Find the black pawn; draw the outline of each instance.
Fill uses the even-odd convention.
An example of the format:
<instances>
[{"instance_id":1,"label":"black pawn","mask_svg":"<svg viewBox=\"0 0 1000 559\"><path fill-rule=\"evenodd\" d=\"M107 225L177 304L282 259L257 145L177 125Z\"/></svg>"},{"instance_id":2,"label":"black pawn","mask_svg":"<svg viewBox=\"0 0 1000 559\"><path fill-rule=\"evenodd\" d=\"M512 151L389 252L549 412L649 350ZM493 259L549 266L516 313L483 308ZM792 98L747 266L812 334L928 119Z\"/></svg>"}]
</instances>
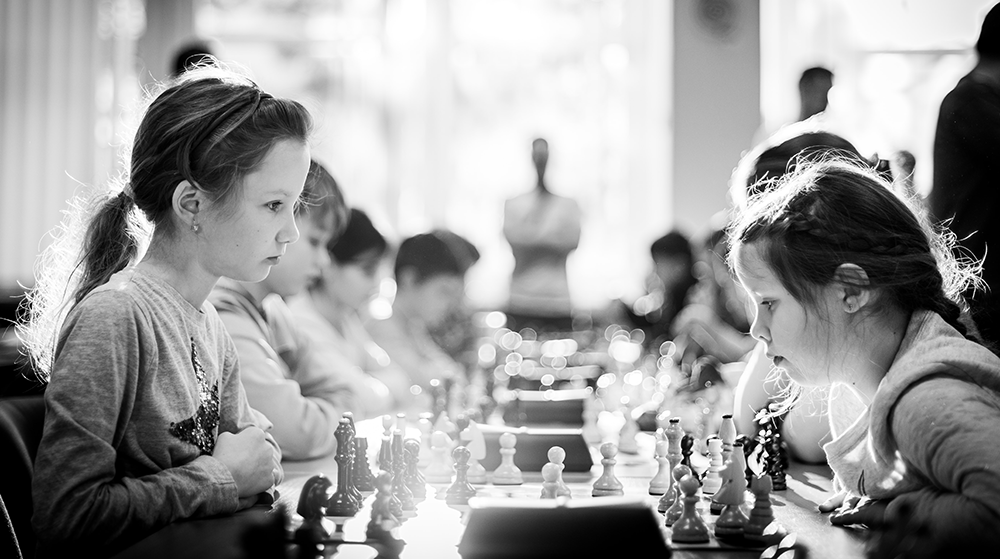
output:
<instances>
[{"instance_id":1,"label":"black pawn","mask_svg":"<svg viewBox=\"0 0 1000 559\"><path fill-rule=\"evenodd\" d=\"M468 504L469 499L476 495L476 489L468 482L467 475L469 467L468 463L471 457L470 451L465 446L458 446L452 452L452 457L455 461L456 478L451 487L447 490L446 499L446 504L463 505Z\"/></svg>"},{"instance_id":2,"label":"black pawn","mask_svg":"<svg viewBox=\"0 0 1000 559\"><path fill-rule=\"evenodd\" d=\"M400 519L392 513L391 506L392 494L391 490L392 478L388 472L381 472L374 484L377 488L377 493L373 504L371 517L366 529L366 538L376 546L380 557L386 556L395 557L401 552L404 542L393 536L391 531L400 524Z\"/></svg>"},{"instance_id":3,"label":"black pawn","mask_svg":"<svg viewBox=\"0 0 1000 559\"><path fill-rule=\"evenodd\" d=\"M400 503L403 511L410 511L415 509L412 492L407 486L405 480L406 467L405 465L403 447L403 436L401 431L398 429L393 432L391 448L393 457L393 473L392 491Z\"/></svg>"},{"instance_id":4,"label":"black pawn","mask_svg":"<svg viewBox=\"0 0 1000 559\"><path fill-rule=\"evenodd\" d=\"M367 457L367 439L363 438L355 438L355 451L353 465L353 471L354 485L358 490L368 492L375 490L374 476L370 468Z\"/></svg>"},{"instance_id":5,"label":"black pawn","mask_svg":"<svg viewBox=\"0 0 1000 559\"><path fill-rule=\"evenodd\" d=\"M349 424L347 418L342 418L335 432L338 447L335 458L338 468L338 488L328 501L326 511L326 516L354 516L360 507L351 494L352 484L350 478L350 457L348 449L348 440L350 436Z\"/></svg>"},{"instance_id":6,"label":"black pawn","mask_svg":"<svg viewBox=\"0 0 1000 559\"><path fill-rule=\"evenodd\" d=\"M420 446L420 442L414 439L408 439L404 441L404 456L405 468L404 481L406 485L410 490L414 498L422 499L426 497L426 481L420 472L418 467Z\"/></svg>"}]
</instances>

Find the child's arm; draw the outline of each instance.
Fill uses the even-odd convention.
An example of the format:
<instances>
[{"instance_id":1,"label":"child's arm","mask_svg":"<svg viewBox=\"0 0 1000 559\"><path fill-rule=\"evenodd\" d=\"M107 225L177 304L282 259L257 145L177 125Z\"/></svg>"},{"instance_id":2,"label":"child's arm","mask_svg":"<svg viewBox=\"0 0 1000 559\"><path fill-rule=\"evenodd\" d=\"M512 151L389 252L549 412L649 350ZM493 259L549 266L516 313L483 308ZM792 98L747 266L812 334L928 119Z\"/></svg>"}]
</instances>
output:
<instances>
[{"instance_id":1,"label":"child's arm","mask_svg":"<svg viewBox=\"0 0 1000 559\"><path fill-rule=\"evenodd\" d=\"M278 444L285 459L302 460L329 454L336 449L335 429L343 412L346 395L342 390L321 390L311 387L308 391L294 379L287 365L268 343L256 322L251 318L235 312L224 311L219 313L237 349L240 363L240 377L250 406L264 414L274 424L271 433Z\"/></svg>"},{"instance_id":2,"label":"child's arm","mask_svg":"<svg viewBox=\"0 0 1000 559\"><path fill-rule=\"evenodd\" d=\"M900 452L909 466L915 467L929 482L926 488L894 498L887 508L887 519L908 508L913 520L924 523L932 532L933 539L941 544L981 541L985 536L997 540L1000 517L1000 446L996 435L1000 430L1000 397L972 384L950 377L936 377L917 384L900 398L891 417L892 429Z\"/></svg>"}]
</instances>

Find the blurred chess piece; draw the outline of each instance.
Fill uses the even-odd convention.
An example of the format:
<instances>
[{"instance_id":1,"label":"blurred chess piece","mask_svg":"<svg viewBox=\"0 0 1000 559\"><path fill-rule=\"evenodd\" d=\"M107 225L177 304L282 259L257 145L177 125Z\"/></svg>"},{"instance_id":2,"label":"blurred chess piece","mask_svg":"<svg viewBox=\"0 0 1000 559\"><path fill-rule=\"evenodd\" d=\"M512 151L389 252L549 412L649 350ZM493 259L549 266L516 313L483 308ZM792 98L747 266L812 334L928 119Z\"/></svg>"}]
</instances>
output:
<instances>
[{"instance_id":1,"label":"blurred chess piece","mask_svg":"<svg viewBox=\"0 0 1000 559\"><path fill-rule=\"evenodd\" d=\"M463 446L458 446L452 452L452 456L455 461L454 469L456 473L455 480L451 487L447 490L446 499L446 503L453 505L467 505L470 498L476 496L476 489L468 482L467 475L469 467L469 461L471 457L469 450Z\"/></svg>"},{"instance_id":2,"label":"blurred chess piece","mask_svg":"<svg viewBox=\"0 0 1000 559\"><path fill-rule=\"evenodd\" d=\"M368 442L366 438L359 437L354 439L355 449L353 467L354 484L357 489L363 492L375 491L374 476L369 464L367 454Z\"/></svg>"},{"instance_id":3,"label":"blurred chess piece","mask_svg":"<svg viewBox=\"0 0 1000 559\"><path fill-rule=\"evenodd\" d=\"M328 534L322 523L333 482L322 474L317 474L308 479L302 488L296 511L303 519L302 525L295 531L294 540L301 545L314 546L318 544L326 538Z\"/></svg>"},{"instance_id":4,"label":"blurred chess piece","mask_svg":"<svg viewBox=\"0 0 1000 559\"><path fill-rule=\"evenodd\" d=\"M666 526L671 526L676 523L682 514L685 502L681 491L678 489L676 499L664 512ZM672 475L679 489L680 480L687 476L693 474L689 467L683 464L680 464L674 468Z\"/></svg>"},{"instance_id":5,"label":"blurred chess piece","mask_svg":"<svg viewBox=\"0 0 1000 559\"><path fill-rule=\"evenodd\" d=\"M351 477L349 445L354 447L350 440L350 430L348 418L341 418L334 435L337 441L337 448L335 459L338 467L337 488L328 501L325 513L328 516L353 516L359 511L359 505L352 494L353 484Z\"/></svg>"},{"instance_id":6,"label":"blurred chess piece","mask_svg":"<svg viewBox=\"0 0 1000 559\"><path fill-rule=\"evenodd\" d=\"M649 486L649 495L663 495L671 485L670 476L669 460L667 457L667 451L668 443L663 440L658 440L654 446L654 458L658 466L657 472L651 480Z\"/></svg>"},{"instance_id":7,"label":"blurred chess piece","mask_svg":"<svg viewBox=\"0 0 1000 559\"><path fill-rule=\"evenodd\" d=\"M432 455L431 462L428 466L425 472L425 479L430 483L441 483L450 484L452 481L453 467L450 458L452 447L451 441L446 433L442 431L435 431L432 436Z\"/></svg>"},{"instance_id":8,"label":"blurred chess piece","mask_svg":"<svg viewBox=\"0 0 1000 559\"><path fill-rule=\"evenodd\" d=\"M713 495L721 488L722 480L720 473L724 469L724 464L722 458L722 441L718 436L714 436L708 439L708 445L710 461L710 466L704 477L702 491L704 495Z\"/></svg>"},{"instance_id":9,"label":"blurred chess piece","mask_svg":"<svg viewBox=\"0 0 1000 559\"><path fill-rule=\"evenodd\" d=\"M678 484L683 497L684 506L681 515L671 528L671 541L678 543L701 543L710 541L708 526L698 512L696 506L699 500L697 493L700 484L693 475L685 475Z\"/></svg>"},{"instance_id":10,"label":"blurred chess piece","mask_svg":"<svg viewBox=\"0 0 1000 559\"><path fill-rule=\"evenodd\" d=\"M616 457L618 450L616 445L612 443L605 443L599 448L602 456L603 473L593 485L592 496L596 497L603 496L619 496L624 495L623 486L616 476L614 468L616 463L615 457Z\"/></svg>"},{"instance_id":11,"label":"blurred chess piece","mask_svg":"<svg viewBox=\"0 0 1000 559\"><path fill-rule=\"evenodd\" d=\"M540 498L545 499L556 499L559 495L559 486L558 479L560 472L557 464L550 462L543 465L541 472L543 480Z\"/></svg>"},{"instance_id":12,"label":"blurred chess piece","mask_svg":"<svg viewBox=\"0 0 1000 559\"><path fill-rule=\"evenodd\" d=\"M634 406L625 405L623 410L624 422L619 434L619 440L618 444L619 452L630 454L638 454L638 446L636 438L639 432L639 428L637 420L633 416Z\"/></svg>"},{"instance_id":13,"label":"blurred chess piece","mask_svg":"<svg viewBox=\"0 0 1000 559\"><path fill-rule=\"evenodd\" d=\"M744 534L748 538L768 544L778 543L786 534L786 530L775 521L770 498L770 494L773 486L769 475L754 476L751 485L751 490L755 497L755 502L748 519L744 526Z\"/></svg>"},{"instance_id":14,"label":"blurred chess piece","mask_svg":"<svg viewBox=\"0 0 1000 559\"><path fill-rule=\"evenodd\" d=\"M715 524L715 536L722 537L741 536L748 519L742 508L746 500L746 491L747 483L744 475L745 463L742 446L739 442L735 442L733 447L731 459L726 463L726 483L723 487L713 498L713 503L723 505L720 515Z\"/></svg>"},{"instance_id":15,"label":"blurred chess piece","mask_svg":"<svg viewBox=\"0 0 1000 559\"><path fill-rule=\"evenodd\" d=\"M566 454L564 449L559 446L554 446L549 449L547 456L550 463L556 464L558 473L556 481L559 487L558 494L561 496L571 497L571 491L564 481L562 475L565 467L564 462Z\"/></svg>"},{"instance_id":16,"label":"blurred chess piece","mask_svg":"<svg viewBox=\"0 0 1000 559\"><path fill-rule=\"evenodd\" d=\"M424 412L419 415L418 424L418 428L420 432L420 437L421 451L419 457L418 467L424 469L430 465L432 454L432 445L431 447L433 425L431 419L432 415L428 412Z\"/></svg>"},{"instance_id":17,"label":"blurred chess piece","mask_svg":"<svg viewBox=\"0 0 1000 559\"><path fill-rule=\"evenodd\" d=\"M366 537L377 546L380 557L389 556L398 556L405 542L397 538L392 534L392 530L400 525L400 518L393 513L391 504L392 498L391 488L392 484L392 475L383 471L377 477L375 483L377 491L371 511L371 517L366 530Z\"/></svg>"},{"instance_id":18,"label":"blurred chess piece","mask_svg":"<svg viewBox=\"0 0 1000 559\"><path fill-rule=\"evenodd\" d=\"M492 481L494 485L521 485L523 482L523 477L521 471L514 463L514 458L516 441L516 437L513 433L505 432L499 438L501 461L500 465L494 470L492 477Z\"/></svg>"},{"instance_id":19,"label":"blurred chess piece","mask_svg":"<svg viewBox=\"0 0 1000 559\"><path fill-rule=\"evenodd\" d=\"M426 480L419 470L418 463L419 463L420 443L417 439L408 439L403 442L404 466L405 464L404 483L411 492L414 499L423 499L426 495Z\"/></svg>"}]
</instances>

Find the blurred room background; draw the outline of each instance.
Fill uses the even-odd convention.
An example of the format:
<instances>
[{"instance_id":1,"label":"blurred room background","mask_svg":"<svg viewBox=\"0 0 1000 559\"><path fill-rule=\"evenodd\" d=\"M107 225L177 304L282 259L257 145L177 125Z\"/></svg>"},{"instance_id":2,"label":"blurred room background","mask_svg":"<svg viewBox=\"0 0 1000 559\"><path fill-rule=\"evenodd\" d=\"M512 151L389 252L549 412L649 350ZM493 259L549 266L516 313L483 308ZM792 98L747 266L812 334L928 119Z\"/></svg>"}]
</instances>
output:
<instances>
[{"instance_id":1,"label":"blurred room background","mask_svg":"<svg viewBox=\"0 0 1000 559\"><path fill-rule=\"evenodd\" d=\"M469 275L468 294L474 303L487 309L504 303L513 259L501 233L503 200L531 188L535 179L530 157L531 139L544 136L551 146L547 181L554 192L578 199L584 211L583 237L569 262L570 286L577 307L598 309L612 299L639 292L650 265L649 242L675 227L697 239L707 233L711 217L727 206L727 182L740 156L765 134L798 117L798 75L809 66L825 66L836 74L827 119L867 154L909 150L916 158L915 184L920 193L929 190L932 140L940 99L974 63L973 45L990 0L397 0L0 0L0 285L6 293L32 284L35 259L60 221L66 200L83 188L100 187L122 168L119 147L127 137L143 91L168 78L175 52L193 39L208 40L220 59L243 66L265 91L303 101L316 118L313 153L339 179L352 205L364 208L392 239L444 226L472 240L483 256Z\"/></svg>"}]
</instances>

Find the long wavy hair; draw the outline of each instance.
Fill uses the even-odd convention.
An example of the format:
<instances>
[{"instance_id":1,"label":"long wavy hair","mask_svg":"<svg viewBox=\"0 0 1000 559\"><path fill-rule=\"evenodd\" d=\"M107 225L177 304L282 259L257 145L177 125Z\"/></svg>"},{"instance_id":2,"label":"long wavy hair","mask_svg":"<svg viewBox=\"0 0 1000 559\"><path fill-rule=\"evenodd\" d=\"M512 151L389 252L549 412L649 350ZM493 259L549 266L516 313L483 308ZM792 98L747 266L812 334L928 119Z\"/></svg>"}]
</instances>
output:
<instances>
[{"instance_id":1,"label":"long wavy hair","mask_svg":"<svg viewBox=\"0 0 1000 559\"><path fill-rule=\"evenodd\" d=\"M75 198L55 234L54 242L41 254L36 265L36 282L20 305L17 331L33 370L40 379L46 381L54 359L58 335L67 313L95 288L107 282L112 275L137 262L145 251L154 231L165 236L172 236L172 197L177 184L186 180L204 190L213 201L228 204L239 191L245 177L257 169L271 148L282 139L307 142L312 122L307 110L296 101L274 98L260 90L249 78L214 61L209 65L191 70L147 96L149 100L130 147L126 146L122 158L129 163L123 173L105 188Z\"/></svg>"}]
</instances>

